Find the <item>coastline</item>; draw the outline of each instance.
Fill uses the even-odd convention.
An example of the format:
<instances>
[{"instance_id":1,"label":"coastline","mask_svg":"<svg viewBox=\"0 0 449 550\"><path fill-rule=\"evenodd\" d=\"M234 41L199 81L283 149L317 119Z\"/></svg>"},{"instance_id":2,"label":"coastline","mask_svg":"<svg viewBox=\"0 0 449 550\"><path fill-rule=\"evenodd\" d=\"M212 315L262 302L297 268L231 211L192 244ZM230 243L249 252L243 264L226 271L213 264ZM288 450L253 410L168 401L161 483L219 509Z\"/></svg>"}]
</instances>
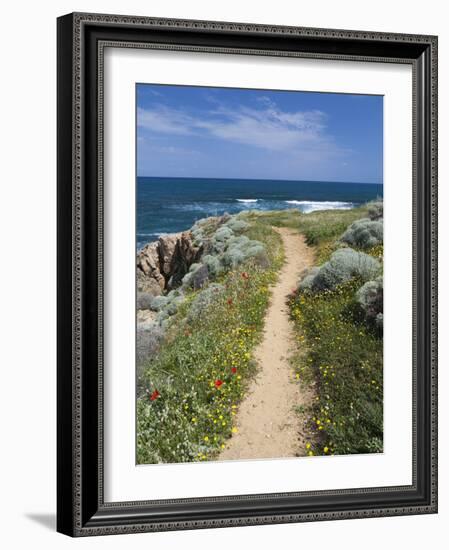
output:
<instances>
[{"instance_id":1,"label":"coastline","mask_svg":"<svg viewBox=\"0 0 449 550\"><path fill-rule=\"evenodd\" d=\"M273 180L250 180L228 179L218 180L203 178L137 178L137 248L162 236L183 231L193 226L195 222L203 218L223 215L226 212L232 215L257 209L263 211L282 210L294 207L300 211L306 213L324 209L356 207L382 196L384 188L379 184L332 182L320 182Z\"/></svg>"}]
</instances>

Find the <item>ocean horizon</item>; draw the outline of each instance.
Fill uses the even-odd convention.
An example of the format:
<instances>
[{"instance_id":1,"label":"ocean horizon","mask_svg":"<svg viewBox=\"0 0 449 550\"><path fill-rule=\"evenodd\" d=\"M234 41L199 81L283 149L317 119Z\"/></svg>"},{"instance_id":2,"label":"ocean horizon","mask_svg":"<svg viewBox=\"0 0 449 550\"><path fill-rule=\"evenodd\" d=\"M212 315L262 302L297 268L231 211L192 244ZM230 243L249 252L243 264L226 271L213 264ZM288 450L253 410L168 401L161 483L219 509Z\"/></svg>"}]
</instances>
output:
<instances>
[{"instance_id":1,"label":"ocean horizon","mask_svg":"<svg viewBox=\"0 0 449 550\"><path fill-rule=\"evenodd\" d=\"M188 230L197 220L207 217L221 215L225 213L233 214L249 210L279 210L295 208L304 213L332 209L349 209L383 196L383 184L344 182L329 182L262 179L179 178L137 177L137 249L142 248L146 244L156 240L162 235Z\"/></svg>"}]
</instances>

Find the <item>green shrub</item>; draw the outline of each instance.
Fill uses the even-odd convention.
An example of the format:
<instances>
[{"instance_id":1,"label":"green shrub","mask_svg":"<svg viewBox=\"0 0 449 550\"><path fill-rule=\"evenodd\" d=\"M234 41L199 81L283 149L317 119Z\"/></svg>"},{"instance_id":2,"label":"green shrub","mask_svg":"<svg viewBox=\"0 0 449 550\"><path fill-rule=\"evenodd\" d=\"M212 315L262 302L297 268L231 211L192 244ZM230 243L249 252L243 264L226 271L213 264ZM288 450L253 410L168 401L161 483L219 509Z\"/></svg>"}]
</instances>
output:
<instances>
[{"instance_id":1,"label":"green shrub","mask_svg":"<svg viewBox=\"0 0 449 550\"><path fill-rule=\"evenodd\" d=\"M377 220L375 221L365 218L356 221L350 225L341 237L341 241L348 243L349 245L364 249L369 249L383 242L383 220Z\"/></svg>"},{"instance_id":2,"label":"green shrub","mask_svg":"<svg viewBox=\"0 0 449 550\"><path fill-rule=\"evenodd\" d=\"M377 260L365 253L356 251L350 248L344 248L336 250L331 256L330 259L317 269L312 270L299 285L300 290L308 290L316 292L335 289L337 286L354 278L360 279L362 281L367 281L377 276L381 270L381 265Z\"/></svg>"}]
</instances>

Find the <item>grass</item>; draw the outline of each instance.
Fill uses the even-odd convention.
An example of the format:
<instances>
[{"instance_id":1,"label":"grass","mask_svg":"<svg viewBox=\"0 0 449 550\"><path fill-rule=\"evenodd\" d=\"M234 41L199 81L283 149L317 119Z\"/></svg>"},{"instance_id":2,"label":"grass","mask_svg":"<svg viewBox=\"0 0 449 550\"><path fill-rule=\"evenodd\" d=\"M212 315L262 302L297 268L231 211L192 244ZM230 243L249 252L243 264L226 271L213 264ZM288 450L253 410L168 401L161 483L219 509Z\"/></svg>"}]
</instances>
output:
<instances>
[{"instance_id":1,"label":"grass","mask_svg":"<svg viewBox=\"0 0 449 550\"><path fill-rule=\"evenodd\" d=\"M279 236L267 226L251 227L246 232L249 238L255 238L267 244L271 265L265 268L250 262L238 269L222 275L219 281L225 287L214 302L200 317L189 320L188 315L190 305L196 294L192 292L187 303L179 311L170 329L165 343L157 357L145 366L142 382L146 389L144 397L139 398L137 404L137 463L167 463L211 460L224 448L227 440L236 430L233 422L239 402L244 394L245 388L254 374L256 366L252 358L253 349L259 341L270 292L269 286L276 280L276 273L282 261L282 251Z\"/></svg>"},{"instance_id":2,"label":"grass","mask_svg":"<svg viewBox=\"0 0 449 550\"><path fill-rule=\"evenodd\" d=\"M255 222L257 226L262 225L285 227L289 227L305 235L307 245L314 247L316 252L316 259L318 264L324 263L336 248L335 242L343 233L350 224L356 220L368 216L368 209L365 205L360 207L348 210L336 210L318 211L307 214L304 214L294 209L288 210L264 212L256 211L248 212L242 219Z\"/></svg>"},{"instance_id":3,"label":"grass","mask_svg":"<svg viewBox=\"0 0 449 550\"><path fill-rule=\"evenodd\" d=\"M381 335L365 323L355 299L355 292L362 285L359 281L353 280L335 290L314 294L296 294L290 301L291 313L296 325L298 343L306 346L307 352L295 367L300 379L315 380L316 397L309 414L309 426L314 436L307 446L308 454L351 454L381 452L383 445L383 347Z\"/></svg>"}]
</instances>

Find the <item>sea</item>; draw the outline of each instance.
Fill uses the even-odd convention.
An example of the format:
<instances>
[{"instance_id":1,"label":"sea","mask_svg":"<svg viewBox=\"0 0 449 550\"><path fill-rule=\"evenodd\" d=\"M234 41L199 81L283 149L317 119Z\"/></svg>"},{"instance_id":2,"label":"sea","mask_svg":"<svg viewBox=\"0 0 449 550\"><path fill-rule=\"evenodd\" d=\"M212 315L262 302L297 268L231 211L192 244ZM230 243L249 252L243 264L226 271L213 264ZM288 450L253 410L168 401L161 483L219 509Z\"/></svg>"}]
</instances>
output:
<instances>
[{"instance_id":1,"label":"sea","mask_svg":"<svg viewBox=\"0 0 449 550\"><path fill-rule=\"evenodd\" d=\"M189 229L197 220L207 217L221 215L226 212L232 214L249 210L278 210L295 208L306 214L317 210L336 209L350 209L366 202L383 196L383 185L358 183L252 179L167 178L147 177L137 177L137 249L142 248L145 244L157 240L160 236Z\"/></svg>"}]
</instances>

